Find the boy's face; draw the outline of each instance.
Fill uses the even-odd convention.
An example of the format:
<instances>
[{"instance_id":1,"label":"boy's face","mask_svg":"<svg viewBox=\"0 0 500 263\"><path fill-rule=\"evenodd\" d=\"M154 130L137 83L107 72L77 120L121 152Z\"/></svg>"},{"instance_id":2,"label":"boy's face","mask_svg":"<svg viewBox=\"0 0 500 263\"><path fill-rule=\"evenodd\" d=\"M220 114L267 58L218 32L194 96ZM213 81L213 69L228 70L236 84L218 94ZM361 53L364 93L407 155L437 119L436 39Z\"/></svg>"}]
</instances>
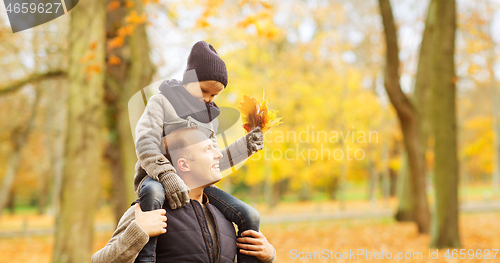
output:
<instances>
[{"instance_id":1,"label":"boy's face","mask_svg":"<svg viewBox=\"0 0 500 263\"><path fill-rule=\"evenodd\" d=\"M220 94L224 89L224 85L222 83L215 81L202 81L200 82L195 82L187 84L186 89L190 94L201 101L203 101L207 103L213 102L216 96Z\"/></svg>"}]
</instances>

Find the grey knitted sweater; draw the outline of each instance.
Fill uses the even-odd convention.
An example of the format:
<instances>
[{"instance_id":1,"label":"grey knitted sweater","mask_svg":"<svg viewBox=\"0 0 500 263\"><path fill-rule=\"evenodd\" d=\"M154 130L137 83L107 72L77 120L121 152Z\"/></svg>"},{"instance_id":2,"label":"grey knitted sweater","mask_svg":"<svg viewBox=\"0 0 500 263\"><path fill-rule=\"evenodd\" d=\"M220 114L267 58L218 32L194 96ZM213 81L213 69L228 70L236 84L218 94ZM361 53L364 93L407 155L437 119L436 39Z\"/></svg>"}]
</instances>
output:
<instances>
[{"instance_id":1,"label":"grey knitted sweater","mask_svg":"<svg viewBox=\"0 0 500 263\"><path fill-rule=\"evenodd\" d=\"M172 181L167 179L166 173L176 173L175 169L165 156L165 148L163 144L163 133L168 134L172 131L180 128L191 127L196 127L206 134L213 142L215 148L219 149L216 136L218 125L218 118L208 123L201 123L190 117L183 119L179 117L171 104L165 96L161 94L156 94L150 98L144 112L140 118L136 127L136 153L138 157L138 161L135 167L134 185L136 193L139 194L139 187L143 180L148 176L160 182L166 190L172 189ZM220 151L223 157L220 161L219 166L222 172L231 167L228 156L231 156L233 165L240 163L249 157L246 140L244 135L226 148Z\"/></svg>"}]
</instances>

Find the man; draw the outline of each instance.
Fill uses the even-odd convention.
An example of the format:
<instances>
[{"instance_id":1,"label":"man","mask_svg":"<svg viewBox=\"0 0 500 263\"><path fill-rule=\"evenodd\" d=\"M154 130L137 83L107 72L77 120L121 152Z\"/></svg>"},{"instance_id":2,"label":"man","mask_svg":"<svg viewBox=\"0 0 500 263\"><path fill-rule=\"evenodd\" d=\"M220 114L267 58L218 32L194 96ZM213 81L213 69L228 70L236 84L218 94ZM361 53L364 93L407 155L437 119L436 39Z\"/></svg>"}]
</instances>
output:
<instances>
[{"instance_id":1,"label":"man","mask_svg":"<svg viewBox=\"0 0 500 263\"><path fill-rule=\"evenodd\" d=\"M274 248L261 233L251 230L243 232L238 240L233 226L209 201L202 191L205 187L221 180L222 176L218 166L222 154L214 148L213 143L203 132L194 127L175 130L164 139L167 147L167 157L174 166L179 175L191 190L189 196L191 200L189 204L173 211L168 205L162 209L146 212L142 212L138 204L128 209L122 217L111 239L106 246L94 254L91 261L95 263L106 262L133 262L150 237L158 236L156 251L156 262L214 262L228 263L235 262L237 248L243 254L257 257L261 262L270 263L275 261L276 253Z\"/></svg>"}]
</instances>

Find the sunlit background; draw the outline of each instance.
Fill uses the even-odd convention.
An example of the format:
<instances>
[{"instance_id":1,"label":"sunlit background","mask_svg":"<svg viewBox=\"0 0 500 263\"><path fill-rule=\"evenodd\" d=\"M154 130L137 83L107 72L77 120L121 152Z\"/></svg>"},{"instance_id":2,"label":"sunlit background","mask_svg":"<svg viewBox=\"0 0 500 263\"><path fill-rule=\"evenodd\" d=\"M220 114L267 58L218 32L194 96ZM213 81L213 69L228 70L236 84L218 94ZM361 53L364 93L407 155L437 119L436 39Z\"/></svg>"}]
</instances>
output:
<instances>
[{"instance_id":1,"label":"sunlit background","mask_svg":"<svg viewBox=\"0 0 500 263\"><path fill-rule=\"evenodd\" d=\"M85 68L89 75L112 71L136 59L128 40L133 31L145 27L147 37L139 41L143 54L149 54L153 69L151 78L145 85L129 87L127 93L120 93L123 85L106 89L102 101L106 116L103 120L101 151L102 159L94 186L99 190L92 253L104 246L111 236L116 221L123 212L116 203L127 206L136 198L133 192L133 167L136 161L126 104L133 94L153 82L164 79L181 79L191 46L200 39L212 44L226 63L229 75L229 85L215 100L218 106L237 108L245 95L261 100L269 99L269 107L278 111L283 123L265 133L265 149L253 156L240 168L216 185L257 208L262 214L262 231L278 251L278 262L301 262L290 257L290 250L307 251L365 249L376 251L422 251L426 261L437 262L426 258L431 236L419 233L412 222L398 222L393 215L407 208L409 171L401 129L395 112L384 89L385 41L384 29L377 1L343 0L329 1L199 0L107 1L105 13L111 18L116 10L126 13L120 23L107 22L106 68ZM64 172L65 145L68 131L73 128L67 125L68 84L70 13L40 26L13 34L2 1L0 8L0 213L0 262L49 262L52 257L55 223L64 178L71 175ZM500 242L495 235L500 229L500 145L500 0L471 1L457 0L457 23L455 55L459 177L460 236L463 249L500 249ZM391 1L398 35L401 88L420 112L432 106L419 104L413 99L419 54L429 1ZM432 214L434 202L433 169L434 165L433 136L425 142L426 190ZM123 177L116 177L116 152L117 138L124 144L121 161ZM80 63L94 60L93 49L89 47L89 53ZM119 111L123 112L125 123L118 120ZM128 194L119 198L117 192Z\"/></svg>"}]
</instances>

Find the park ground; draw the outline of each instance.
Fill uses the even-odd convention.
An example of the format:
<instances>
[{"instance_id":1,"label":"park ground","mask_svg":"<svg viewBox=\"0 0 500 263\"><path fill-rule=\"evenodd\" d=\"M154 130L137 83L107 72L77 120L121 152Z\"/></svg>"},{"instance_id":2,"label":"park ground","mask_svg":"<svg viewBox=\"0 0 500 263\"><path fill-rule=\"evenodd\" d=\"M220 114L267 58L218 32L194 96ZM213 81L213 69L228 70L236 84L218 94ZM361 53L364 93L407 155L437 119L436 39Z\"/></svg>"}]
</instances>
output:
<instances>
[{"instance_id":1,"label":"park ground","mask_svg":"<svg viewBox=\"0 0 500 263\"><path fill-rule=\"evenodd\" d=\"M500 253L495 254L494 249L500 249L500 204L494 200L488 201L482 200L482 194L470 196L462 205L462 211L459 217L460 233L464 259L460 259L460 250L439 249L438 259L429 259L429 252L430 234L419 235L415 224L397 222L391 217L397 205L396 199L380 200L372 202L364 200L346 200L343 204L336 201L325 201L304 202L296 201L282 202L272 209L263 204L256 205L262 216L261 230L277 250L278 262L442 262L500 262ZM41 216L29 210L25 211L21 210L14 215L4 214L0 222L0 263L14 262L45 263L50 262L53 246L53 232L54 218L46 215ZM103 206L96 215L96 233L94 237L93 253L103 247L111 236L113 228L112 217L109 207ZM399 256L420 257L411 259L394 259ZM364 253L355 258L354 251ZM349 259L334 259L343 255ZM389 252L393 259L386 259ZM306 259L309 251L312 259ZM384 259L379 254L383 251ZM368 252L372 253L371 260ZM436 252L432 248L430 252Z\"/></svg>"}]
</instances>

